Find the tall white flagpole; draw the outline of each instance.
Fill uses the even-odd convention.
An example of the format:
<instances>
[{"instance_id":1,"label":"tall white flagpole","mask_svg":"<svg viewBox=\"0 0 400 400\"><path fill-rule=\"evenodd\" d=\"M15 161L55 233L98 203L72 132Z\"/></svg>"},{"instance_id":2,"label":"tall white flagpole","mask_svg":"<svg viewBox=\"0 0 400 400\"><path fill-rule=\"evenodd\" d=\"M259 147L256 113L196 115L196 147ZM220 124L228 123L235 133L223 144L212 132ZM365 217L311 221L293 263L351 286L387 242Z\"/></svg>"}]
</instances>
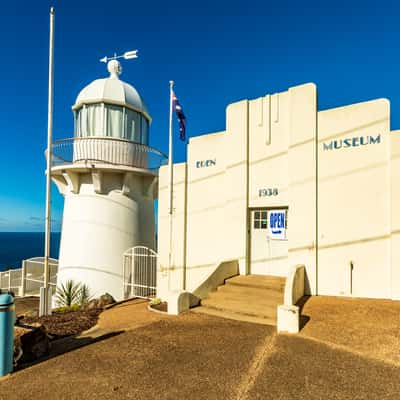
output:
<instances>
[{"instance_id":1,"label":"tall white flagpole","mask_svg":"<svg viewBox=\"0 0 400 400\"><path fill-rule=\"evenodd\" d=\"M169 219L169 248L168 271L168 275L170 275L170 271L172 264L172 237L173 215L173 131L173 95L173 91L174 81L170 81L170 104L169 127L169 144L168 167L168 179L169 201L168 207Z\"/></svg>"},{"instance_id":2,"label":"tall white flagpole","mask_svg":"<svg viewBox=\"0 0 400 400\"><path fill-rule=\"evenodd\" d=\"M49 315L49 271L50 244L51 222L51 182L52 142L53 120L53 97L54 75L54 13L54 8L50 7L50 28L49 51L49 65L48 88L48 118L47 141L47 163L46 186L46 200L45 233L45 249L44 272L44 294L40 297L43 302L41 306L41 314L45 315Z\"/></svg>"}]
</instances>

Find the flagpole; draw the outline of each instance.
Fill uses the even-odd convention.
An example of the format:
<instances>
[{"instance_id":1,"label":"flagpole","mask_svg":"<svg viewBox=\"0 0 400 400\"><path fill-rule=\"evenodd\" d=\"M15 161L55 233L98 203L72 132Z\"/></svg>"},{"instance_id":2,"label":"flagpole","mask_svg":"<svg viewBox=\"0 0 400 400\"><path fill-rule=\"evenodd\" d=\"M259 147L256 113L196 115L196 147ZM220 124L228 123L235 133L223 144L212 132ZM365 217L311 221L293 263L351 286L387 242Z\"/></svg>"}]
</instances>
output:
<instances>
[{"instance_id":1,"label":"flagpole","mask_svg":"<svg viewBox=\"0 0 400 400\"><path fill-rule=\"evenodd\" d=\"M48 118L47 141L47 163L46 186L46 203L45 226L45 249L44 272L44 292L42 297L43 303L41 307L41 312L44 316L49 314L49 268L50 246L51 218L51 165L52 153L51 149L52 141L53 119L53 93L54 69L53 65L54 55L54 8L50 7L50 28L49 51L49 66L48 89Z\"/></svg>"},{"instance_id":2,"label":"flagpole","mask_svg":"<svg viewBox=\"0 0 400 400\"><path fill-rule=\"evenodd\" d=\"M172 121L173 113L173 91L174 81L170 80L170 104L169 127L169 145L168 168L168 179L169 201L168 207L169 219L169 244L168 267L168 275L170 275L170 271L172 264L172 238L173 216L173 131L173 119Z\"/></svg>"}]
</instances>

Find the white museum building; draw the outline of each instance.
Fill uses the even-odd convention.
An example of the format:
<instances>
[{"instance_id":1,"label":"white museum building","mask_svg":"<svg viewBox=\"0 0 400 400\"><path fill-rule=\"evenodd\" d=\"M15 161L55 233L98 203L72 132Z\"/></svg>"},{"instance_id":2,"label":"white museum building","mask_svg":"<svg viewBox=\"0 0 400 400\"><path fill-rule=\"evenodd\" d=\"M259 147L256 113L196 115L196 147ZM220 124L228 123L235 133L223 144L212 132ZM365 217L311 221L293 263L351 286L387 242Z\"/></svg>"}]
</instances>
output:
<instances>
[{"instance_id":1,"label":"white museum building","mask_svg":"<svg viewBox=\"0 0 400 400\"><path fill-rule=\"evenodd\" d=\"M169 203L169 173L165 155L148 145L151 116L142 98L132 86L120 80L121 66L116 59L108 63L109 78L94 80L80 92L73 107L75 125L73 137L53 143L52 178L65 199L59 261L58 284L71 279L88 285L93 295L109 292L118 300L127 297L126 285L156 286L158 297L168 301L169 312L174 313L200 303L217 312L221 307L234 313L256 293L258 303L261 297L274 298L272 313L263 315L267 321L276 320L276 306L282 304L290 308L304 294L400 299L400 165L400 134L390 130L390 105L387 99L379 99L321 111L317 110L317 87L311 83L289 88L285 91L227 105L225 130L190 138L187 148L187 162L173 165L172 208ZM123 257L132 248L147 249L146 257L158 258L158 262L146 265L131 257L127 275ZM158 197L158 223L155 222L154 201ZM139 276L144 267L152 269L152 275ZM233 291L237 287L246 288L241 293Z\"/></svg>"},{"instance_id":2,"label":"white museum building","mask_svg":"<svg viewBox=\"0 0 400 400\"><path fill-rule=\"evenodd\" d=\"M159 187L158 248L162 273L158 275L158 291L167 298L171 292L186 291L204 299L217 280L219 285L236 272L228 264L237 263L237 274L251 276L281 277L281 286L296 285L296 268L303 266L305 294L400 299L400 133L390 130L390 105L387 99L379 99L322 111L317 110L317 87L310 83L290 88L286 91L227 105L225 130L191 138L188 145L187 162L174 165L172 243L169 249L168 206L168 172L165 166L160 168ZM298 294L294 296L293 305L298 298Z\"/></svg>"}]
</instances>

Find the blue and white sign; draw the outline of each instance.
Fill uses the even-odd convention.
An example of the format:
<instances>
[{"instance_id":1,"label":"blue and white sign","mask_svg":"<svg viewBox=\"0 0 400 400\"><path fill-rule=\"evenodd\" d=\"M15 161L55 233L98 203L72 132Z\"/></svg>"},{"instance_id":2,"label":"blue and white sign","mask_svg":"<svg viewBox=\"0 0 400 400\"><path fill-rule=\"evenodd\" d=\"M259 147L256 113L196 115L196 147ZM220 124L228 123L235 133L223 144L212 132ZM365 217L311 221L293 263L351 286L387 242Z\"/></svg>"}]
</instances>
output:
<instances>
[{"instance_id":1,"label":"blue and white sign","mask_svg":"<svg viewBox=\"0 0 400 400\"><path fill-rule=\"evenodd\" d=\"M272 239L286 239L286 210L268 210L268 227L269 237Z\"/></svg>"}]
</instances>

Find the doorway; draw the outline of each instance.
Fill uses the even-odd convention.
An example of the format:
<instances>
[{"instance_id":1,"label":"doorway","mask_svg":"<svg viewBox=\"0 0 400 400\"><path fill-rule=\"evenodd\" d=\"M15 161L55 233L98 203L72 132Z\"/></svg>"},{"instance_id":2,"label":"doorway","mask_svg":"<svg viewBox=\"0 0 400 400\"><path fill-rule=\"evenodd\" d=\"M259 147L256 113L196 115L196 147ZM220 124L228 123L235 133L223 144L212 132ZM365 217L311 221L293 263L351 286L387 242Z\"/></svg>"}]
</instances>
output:
<instances>
[{"instance_id":1,"label":"doorway","mask_svg":"<svg viewBox=\"0 0 400 400\"><path fill-rule=\"evenodd\" d=\"M265 208L250 209L250 274L282 276L286 276L288 269L288 206L281 207Z\"/></svg>"}]
</instances>

